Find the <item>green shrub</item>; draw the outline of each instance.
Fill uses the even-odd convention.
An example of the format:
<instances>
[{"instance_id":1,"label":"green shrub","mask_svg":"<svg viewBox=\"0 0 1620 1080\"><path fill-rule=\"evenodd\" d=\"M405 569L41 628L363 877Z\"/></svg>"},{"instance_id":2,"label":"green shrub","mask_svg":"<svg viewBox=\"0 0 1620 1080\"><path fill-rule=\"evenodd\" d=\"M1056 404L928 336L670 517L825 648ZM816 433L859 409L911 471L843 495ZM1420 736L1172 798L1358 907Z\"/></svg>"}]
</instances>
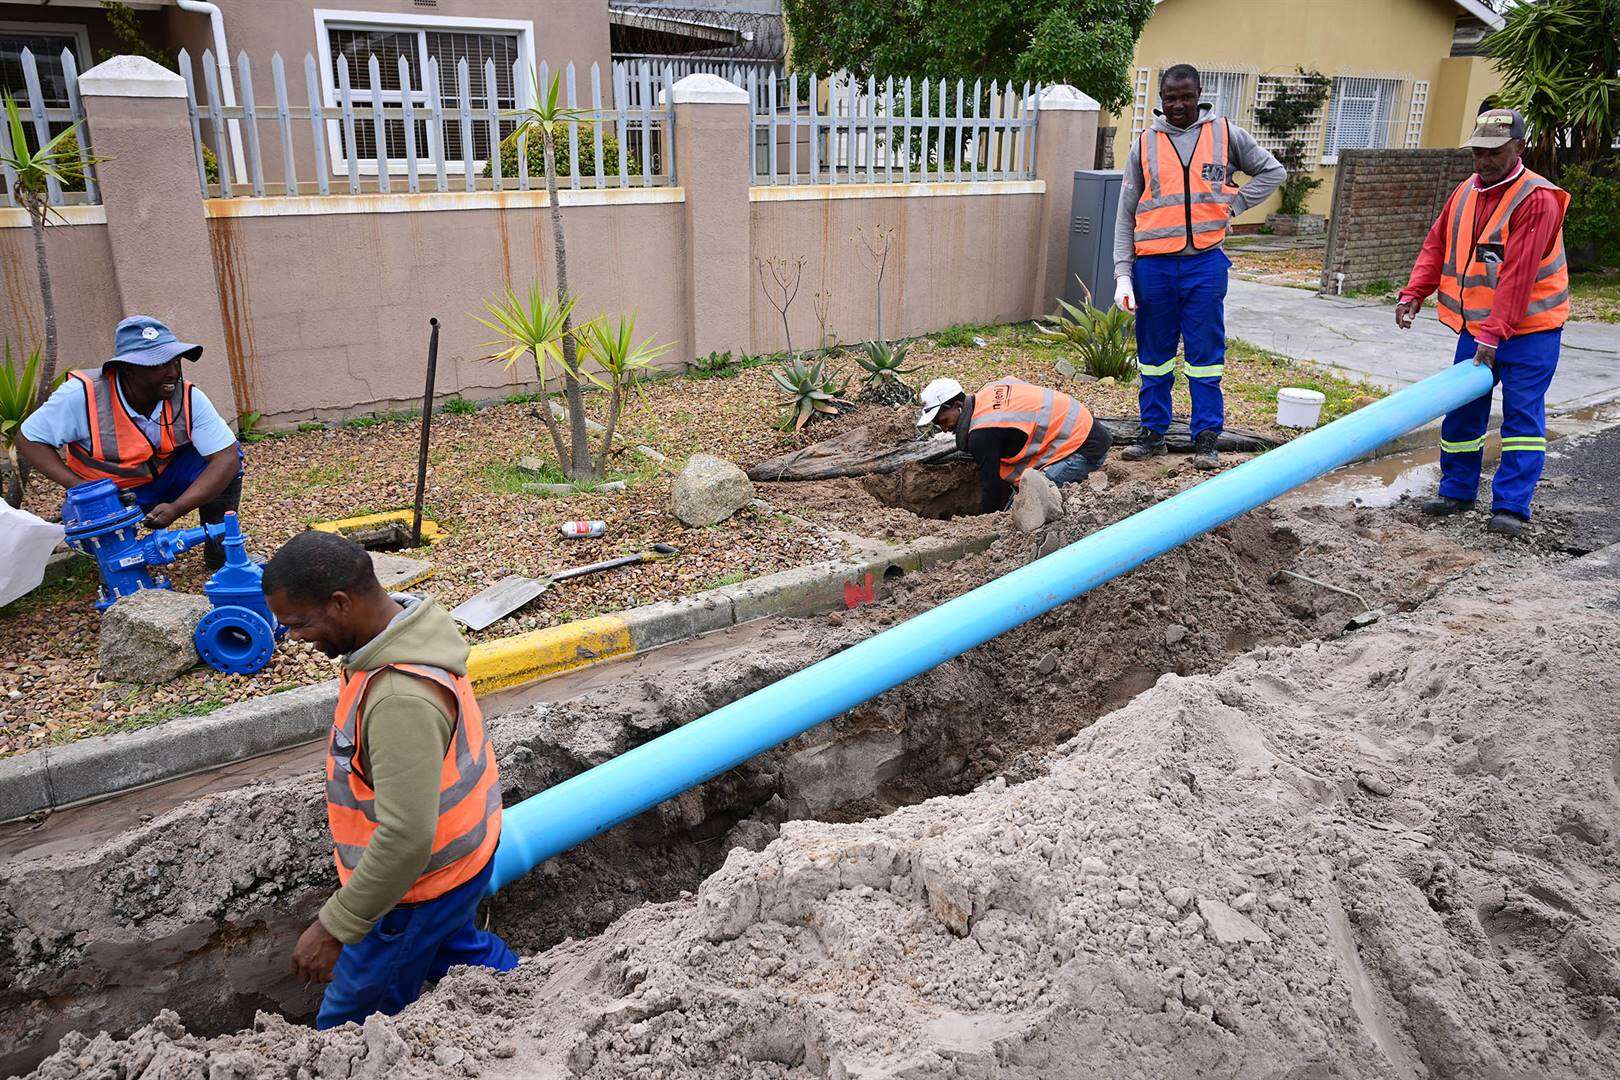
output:
<instances>
[{"instance_id":1,"label":"green shrub","mask_svg":"<svg viewBox=\"0 0 1620 1080\"><path fill-rule=\"evenodd\" d=\"M722 352L713 351L705 356L693 358L689 366L688 374L694 379L727 378L734 377L741 370L739 361L730 350Z\"/></svg>"},{"instance_id":2,"label":"green shrub","mask_svg":"<svg viewBox=\"0 0 1620 1080\"><path fill-rule=\"evenodd\" d=\"M1133 314L1116 307L1100 310L1092 305L1088 290L1078 308L1059 298L1060 311L1048 317L1049 326L1040 327L1043 334L1062 340L1074 348L1085 372L1098 379L1111 377L1121 384L1129 384L1136 376Z\"/></svg>"},{"instance_id":3,"label":"green shrub","mask_svg":"<svg viewBox=\"0 0 1620 1080\"><path fill-rule=\"evenodd\" d=\"M943 348L954 347L966 347L974 344L974 338L979 332L979 328L973 325L965 324L959 324L947 328L932 336L936 346Z\"/></svg>"},{"instance_id":4,"label":"green shrub","mask_svg":"<svg viewBox=\"0 0 1620 1080\"><path fill-rule=\"evenodd\" d=\"M1571 263L1580 269L1595 265L1620 267L1620 167L1567 166L1560 174L1560 185L1572 195L1564 226L1564 235Z\"/></svg>"},{"instance_id":5,"label":"green shrub","mask_svg":"<svg viewBox=\"0 0 1620 1080\"><path fill-rule=\"evenodd\" d=\"M579 124L579 173L582 179L594 176L596 167L594 125L584 121ZM561 184L570 174L569 122L561 121L553 126L557 176ZM603 155L602 170L604 177L618 174L621 149L615 133L609 125L602 125ZM544 182L544 158L543 141L538 130L529 132L526 145L529 177ZM508 179L519 176L519 140L515 132L501 141L501 175ZM625 170L627 174L639 175L641 168L639 159L632 148L625 155ZM483 176L492 176L491 167L486 165Z\"/></svg>"},{"instance_id":6,"label":"green shrub","mask_svg":"<svg viewBox=\"0 0 1620 1080\"><path fill-rule=\"evenodd\" d=\"M442 411L447 414L459 416L470 415L477 412L478 407L475 403L458 395L449 398L442 404Z\"/></svg>"}]
</instances>

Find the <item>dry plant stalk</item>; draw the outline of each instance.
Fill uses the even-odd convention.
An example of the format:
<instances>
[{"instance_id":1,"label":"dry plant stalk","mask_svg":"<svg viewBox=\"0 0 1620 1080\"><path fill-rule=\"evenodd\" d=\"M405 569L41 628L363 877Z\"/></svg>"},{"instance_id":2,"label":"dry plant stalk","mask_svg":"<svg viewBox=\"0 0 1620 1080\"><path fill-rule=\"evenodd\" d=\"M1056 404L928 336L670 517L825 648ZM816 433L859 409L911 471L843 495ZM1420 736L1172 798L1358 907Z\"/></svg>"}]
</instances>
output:
<instances>
[{"instance_id":1,"label":"dry plant stalk","mask_svg":"<svg viewBox=\"0 0 1620 1080\"><path fill-rule=\"evenodd\" d=\"M782 319L787 354L793 354L788 316L788 312L799 291L806 258L801 255L790 261L781 257L756 259L756 263L763 290L769 302Z\"/></svg>"},{"instance_id":2,"label":"dry plant stalk","mask_svg":"<svg viewBox=\"0 0 1620 1080\"><path fill-rule=\"evenodd\" d=\"M891 252L896 231L892 225L880 225L875 227L857 226L854 235L849 239L856 245L858 253L876 274L876 329L875 340L883 340L882 321L882 287L888 259Z\"/></svg>"}]
</instances>

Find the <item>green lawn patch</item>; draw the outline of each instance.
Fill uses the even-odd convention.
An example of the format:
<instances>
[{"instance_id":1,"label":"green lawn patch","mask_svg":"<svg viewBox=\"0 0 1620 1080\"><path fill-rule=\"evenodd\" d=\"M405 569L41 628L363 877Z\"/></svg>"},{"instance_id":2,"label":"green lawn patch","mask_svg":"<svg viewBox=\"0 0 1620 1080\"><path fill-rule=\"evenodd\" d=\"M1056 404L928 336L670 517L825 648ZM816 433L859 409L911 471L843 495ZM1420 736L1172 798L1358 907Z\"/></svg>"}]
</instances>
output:
<instances>
[{"instance_id":1,"label":"green lawn patch","mask_svg":"<svg viewBox=\"0 0 1620 1080\"><path fill-rule=\"evenodd\" d=\"M1222 383L1225 393L1259 406L1274 405L1278 390L1286 386L1319 391L1325 396L1320 422L1324 424L1348 414L1360 405L1387 395L1379 388L1351 381L1324 369L1264 349L1239 339L1228 339L1228 358L1236 357L1244 363L1242 376L1234 377L1229 373Z\"/></svg>"}]
</instances>

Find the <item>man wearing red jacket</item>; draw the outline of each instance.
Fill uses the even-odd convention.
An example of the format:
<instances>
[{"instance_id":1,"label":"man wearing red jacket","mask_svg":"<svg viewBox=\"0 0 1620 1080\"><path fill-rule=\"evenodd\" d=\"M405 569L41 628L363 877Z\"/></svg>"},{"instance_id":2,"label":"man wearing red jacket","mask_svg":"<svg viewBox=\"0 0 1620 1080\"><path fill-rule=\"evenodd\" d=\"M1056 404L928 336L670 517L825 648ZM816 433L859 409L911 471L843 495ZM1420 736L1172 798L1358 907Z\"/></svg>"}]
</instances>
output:
<instances>
[{"instance_id":1,"label":"man wearing red jacket","mask_svg":"<svg viewBox=\"0 0 1620 1080\"><path fill-rule=\"evenodd\" d=\"M1570 196L1522 164L1526 121L1511 109L1494 109L1480 114L1473 137L1465 145L1473 150L1476 174L1457 187L1429 232L1396 309L1396 325L1409 329L1426 296L1438 292L1438 317L1460 335L1454 361L1490 364L1503 391L1502 454L1493 482L1491 531L1517 537L1530 519L1530 502L1542 471L1546 450L1545 396L1558 362L1561 330L1569 315L1568 274L1561 229ZM1437 496L1422 505L1426 513L1443 516L1472 510L1476 500L1492 394L1486 394L1446 415L1441 430L1442 479Z\"/></svg>"}]
</instances>

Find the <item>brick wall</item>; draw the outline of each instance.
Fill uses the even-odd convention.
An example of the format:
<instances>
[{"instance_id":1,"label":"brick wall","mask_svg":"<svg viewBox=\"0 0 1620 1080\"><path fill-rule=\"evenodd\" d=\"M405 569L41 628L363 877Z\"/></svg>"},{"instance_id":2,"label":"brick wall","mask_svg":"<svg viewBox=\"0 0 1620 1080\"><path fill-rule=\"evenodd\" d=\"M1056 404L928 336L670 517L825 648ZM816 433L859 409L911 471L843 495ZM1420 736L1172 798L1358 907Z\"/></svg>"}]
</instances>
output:
<instances>
[{"instance_id":1,"label":"brick wall","mask_svg":"<svg viewBox=\"0 0 1620 1080\"><path fill-rule=\"evenodd\" d=\"M1473 172L1471 152L1464 150L1390 150L1350 150L1340 154L1328 231L1321 291L1331 293L1338 287L1335 275L1343 274L1342 288L1345 292L1380 280L1405 281L1425 235L1453 189Z\"/></svg>"}]
</instances>

